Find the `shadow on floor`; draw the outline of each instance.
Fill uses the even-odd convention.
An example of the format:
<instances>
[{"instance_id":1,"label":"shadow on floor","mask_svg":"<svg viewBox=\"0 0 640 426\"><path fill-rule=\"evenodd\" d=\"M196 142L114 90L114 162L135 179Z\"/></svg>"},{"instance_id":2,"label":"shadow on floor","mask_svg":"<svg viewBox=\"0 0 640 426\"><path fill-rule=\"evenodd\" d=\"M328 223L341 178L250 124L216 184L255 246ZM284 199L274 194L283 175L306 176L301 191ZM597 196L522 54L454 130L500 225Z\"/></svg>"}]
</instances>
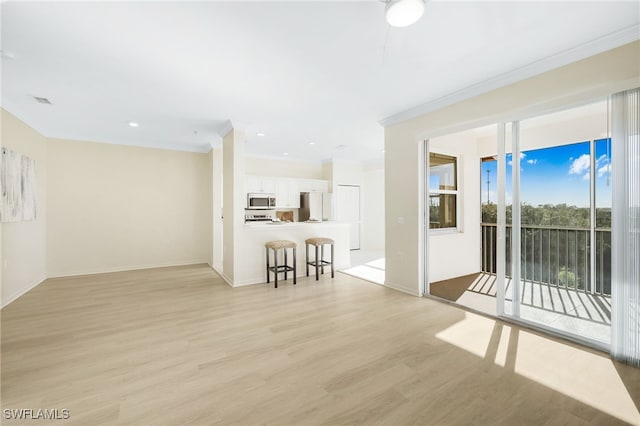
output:
<instances>
[{"instance_id":1,"label":"shadow on floor","mask_svg":"<svg viewBox=\"0 0 640 426\"><path fill-rule=\"evenodd\" d=\"M481 274L478 273L471 274L450 279L431 283L430 286L430 294L442 298L455 302L473 285Z\"/></svg>"}]
</instances>

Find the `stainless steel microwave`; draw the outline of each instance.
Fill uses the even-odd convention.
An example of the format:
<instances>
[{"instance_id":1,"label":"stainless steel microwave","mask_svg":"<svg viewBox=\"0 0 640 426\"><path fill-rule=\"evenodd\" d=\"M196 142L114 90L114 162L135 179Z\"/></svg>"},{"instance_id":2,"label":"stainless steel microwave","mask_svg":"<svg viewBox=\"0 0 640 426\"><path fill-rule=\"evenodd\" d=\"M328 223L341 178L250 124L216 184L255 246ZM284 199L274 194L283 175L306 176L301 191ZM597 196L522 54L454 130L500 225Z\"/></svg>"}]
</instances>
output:
<instances>
[{"instance_id":1,"label":"stainless steel microwave","mask_svg":"<svg viewBox=\"0 0 640 426\"><path fill-rule=\"evenodd\" d=\"M276 209L276 198L275 194L271 193L247 193L247 209L262 209L260 210L269 209Z\"/></svg>"}]
</instances>

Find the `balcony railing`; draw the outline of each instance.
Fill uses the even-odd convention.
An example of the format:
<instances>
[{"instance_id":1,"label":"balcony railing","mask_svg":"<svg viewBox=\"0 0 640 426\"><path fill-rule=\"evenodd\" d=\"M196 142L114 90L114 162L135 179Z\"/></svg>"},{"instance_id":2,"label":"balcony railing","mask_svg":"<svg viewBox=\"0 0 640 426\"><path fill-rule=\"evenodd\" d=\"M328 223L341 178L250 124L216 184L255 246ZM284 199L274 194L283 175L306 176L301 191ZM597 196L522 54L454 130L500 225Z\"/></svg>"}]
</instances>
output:
<instances>
[{"instance_id":1,"label":"balcony railing","mask_svg":"<svg viewBox=\"0 0 640 426\"><path fill-rule=\"evenodd\" d=\"M595 229L595 244L591 244L590 230L582 228L521 225L521 277L524 281L608 296L611 294L611 229ZM497 224L482 223L482 272L496 274L497 255L496 250ZM506 240L506 274L510 279L512 270L511 247L511 225L507 225ZM592 288L591 271L591 249L595 245L595 273L594 288Z\"/></svg>"}]
</instances>

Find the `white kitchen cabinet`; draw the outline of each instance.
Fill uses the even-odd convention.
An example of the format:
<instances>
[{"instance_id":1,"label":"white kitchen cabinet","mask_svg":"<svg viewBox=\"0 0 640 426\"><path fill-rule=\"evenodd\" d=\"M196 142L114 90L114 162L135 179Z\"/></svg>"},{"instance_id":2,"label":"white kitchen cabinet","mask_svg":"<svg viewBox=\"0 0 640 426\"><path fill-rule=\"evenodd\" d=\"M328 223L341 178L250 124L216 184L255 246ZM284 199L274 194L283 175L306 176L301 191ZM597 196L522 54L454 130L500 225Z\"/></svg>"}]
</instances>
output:
<instances>
[{"instance_id":1,"label":"white kitchen cabinet","mask_svg":"<svg viewBox=\"0 0 640 426\"><path fill-rule=\"evenodd\" d=\"M276 185L276 208L284 208L288 207L288 201L289 203L288 196L289 198L287 181L283 180L279 180Z\"/></svg>"},{"instance_id":2,"label":"white kitchen cabinet","mask_svg":"<svg viewBox=\"0 0 640 426\"><path fill-rule=\"evenodd\" d=\"M263 192L268 193L276 193L277 179L278 178L264 178L262 179L263 187Z\"/></svg>"},{"instance_id":3,"label":"white kitchen cabinet","mask_svg":"<svg viewBox=\"0 0 640 426\"><path fill-rule=\"evenodd\" d=\"M324 180L312 179L298 179L299 185L299 192L328 192L328 181Z\"/></svg>"},{"instance_id":4,"label":"white kitchen cabinet","mask_svg":"<svg viewBox=\"0 0 640 426\"><path fill-rule=\"evenodd\" d=\"M299 186L297 180L290 180L288 187L288 198L290 205L289 207L294 208L300 208L300 193Z\"/></svg>"},{"instance_id":5,"label":"white kitchen cabinet","mask_svg":"<svg viewBox=\"0 0 640 426\"><path fill-rule=\"evenodd\" d=\"M246 191L244 192L251 193L255 193L262 192L262 181L261 177L257 176L251 176L247 175L245 178L245 185Z\"/></svg>"},{"instance_id":6,"label":"white kitchen cabinet","mask_svg":"<svg viewBox=\"0 0 640 426\"><path fill-rule=\"evenodd\" d=\"M278 179L276 187L276 208L300 208L300 196L298 187L298 183L296 179Z\"/></svg>"},{"instance_id":7,"label":"white kitchen cabinet","mask_svg":"<svg viewBox=\"0 0 640 426\"><path fill-rule=\"evenodd\" d=\"M276 193L277 186L276 182L277 178L248 175L245 178L245 187L247 193Z\"/></svg>"},{"instance_id":8,"label":"white kitchen cabinet","mask_svg":"<svg viewBox=\"0 0 640 426\"><path fill-rule=\"evenodd\" d=\"M276 194L276 208L300 208L300 192L329 192L328 181L316 179L308 179L286 178L251 175L245 175L245 188L247 193L272 193Z\"/></svg>"}]
</instances>

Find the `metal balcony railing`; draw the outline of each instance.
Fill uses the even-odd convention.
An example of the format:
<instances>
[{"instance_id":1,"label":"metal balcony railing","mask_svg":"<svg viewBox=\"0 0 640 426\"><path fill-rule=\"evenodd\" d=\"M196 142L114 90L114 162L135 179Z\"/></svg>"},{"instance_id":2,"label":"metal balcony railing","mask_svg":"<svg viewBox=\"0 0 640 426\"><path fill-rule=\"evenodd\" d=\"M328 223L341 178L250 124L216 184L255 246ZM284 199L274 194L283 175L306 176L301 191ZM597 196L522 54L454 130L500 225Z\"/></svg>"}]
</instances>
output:
<instances>
[{"instance_id":1,"label":"metal balcony railing","mask_svg":"<svg viewBox=\"0 0 640 426\"><path fill-rule=\"evenodd\" d=\"M611 294L611 229L595 229L595 244L591 243L590 229L581 228L521 225L521 279L528 282L608 296ZM497 224L482 223L482 272L496 274L497 255L496 250ZM507 225L506 240L506 276L511 279L512 262L511 255L511 225ZM591 249L595 245L595 278L592 290L591 269Z\"/></svg>"}]
</instances>

